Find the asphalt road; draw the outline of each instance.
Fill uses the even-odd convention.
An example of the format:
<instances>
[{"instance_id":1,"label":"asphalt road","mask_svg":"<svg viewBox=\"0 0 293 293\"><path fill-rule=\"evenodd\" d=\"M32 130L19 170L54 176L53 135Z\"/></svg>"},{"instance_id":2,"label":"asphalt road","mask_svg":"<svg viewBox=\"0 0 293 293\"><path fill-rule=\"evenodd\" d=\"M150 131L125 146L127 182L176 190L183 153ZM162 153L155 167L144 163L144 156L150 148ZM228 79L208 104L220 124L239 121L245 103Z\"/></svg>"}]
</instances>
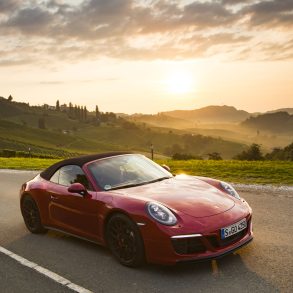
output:
<instances>
[{"instance_id":1,"label":"asphalt road","mask_svg":"<svg viewBox=\"0 0 293 293\"><path fill-rule=\"evenodd\" d=\"M138 269L132 269L121 266L111 256L107 249L79 239L54 232L50 232L45 235L32 235L26 229L20 213L19 206L18 191L21 183L32 177L34 172L0 170L0 246L5 248L60 275L85 288L94 292L293 292L293 194L263 191L251 192L242 192L241 195L249 202L253 209L254 241L234 254L225 257L217 261L169 267L154 265L147 265ZM23 266L0 252L0 292L70 292L70 290L33 270Z\"/></svg>"}]
</instances>

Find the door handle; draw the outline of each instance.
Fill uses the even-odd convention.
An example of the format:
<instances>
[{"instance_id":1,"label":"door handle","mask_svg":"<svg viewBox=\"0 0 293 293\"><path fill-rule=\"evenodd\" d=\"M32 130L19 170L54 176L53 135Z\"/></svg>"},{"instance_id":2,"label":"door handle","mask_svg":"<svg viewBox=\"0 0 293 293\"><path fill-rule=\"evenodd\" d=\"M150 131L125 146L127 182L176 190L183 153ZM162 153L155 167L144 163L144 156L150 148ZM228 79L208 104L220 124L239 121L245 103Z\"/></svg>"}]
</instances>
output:
<instances>
[{"instance_id":1,"label":"door handle","mask_svg":"<svg viewBox=\"0 0 293 293\"><path fill-rule=\"evenodd\" d=\"M58 197L56 196L51 195L51 197L50 195L51 200L58 200Z\"/></svg>"}]
</instances>

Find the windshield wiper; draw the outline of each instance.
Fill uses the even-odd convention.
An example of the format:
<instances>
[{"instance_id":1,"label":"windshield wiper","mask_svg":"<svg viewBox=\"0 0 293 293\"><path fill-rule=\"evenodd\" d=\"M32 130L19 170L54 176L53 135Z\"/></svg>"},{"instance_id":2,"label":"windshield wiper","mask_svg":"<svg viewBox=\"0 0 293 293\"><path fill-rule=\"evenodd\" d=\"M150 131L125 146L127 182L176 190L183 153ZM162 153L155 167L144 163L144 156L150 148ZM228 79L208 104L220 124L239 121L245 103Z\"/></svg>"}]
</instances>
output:
<instances>
[{"instance_id":1,"label":"windshield wiper","mask_svg":"<svg viewBox=\"0 0 293 293\"><path fill-rule=\"evenodd\" d=\"M127 184L129 185L124 185L113 187L110 189L108 190L114 190L118 189L134 187L143 185L157 182L172 178L173 177L168 176L164 176L166 177L163 177L149 181L137 183Z\"/></svg>"},{"instance_id":2,"label":"windshield wiper","mask_svg":"<svg viewBox=\"0 0 293 293\"><path fill-rule=\"evenodd\" d=\"M163 177L146 182L148 183L153 183L161 181L172 178L171 176L167 176Z\"/></svg>"},{"instance_id":3,"label":"windshield wiper","mask_svg":"<svg viewBox=\"0 0 293 293\"><path fill-rule=\"evenodd\" d=\"M118 189L127 188L139 186L149 183L150 182L143 182L139 183L135 183L124 185L113 187L110 189L108 190L113 190Z\"/></svg>"}]
</instances>

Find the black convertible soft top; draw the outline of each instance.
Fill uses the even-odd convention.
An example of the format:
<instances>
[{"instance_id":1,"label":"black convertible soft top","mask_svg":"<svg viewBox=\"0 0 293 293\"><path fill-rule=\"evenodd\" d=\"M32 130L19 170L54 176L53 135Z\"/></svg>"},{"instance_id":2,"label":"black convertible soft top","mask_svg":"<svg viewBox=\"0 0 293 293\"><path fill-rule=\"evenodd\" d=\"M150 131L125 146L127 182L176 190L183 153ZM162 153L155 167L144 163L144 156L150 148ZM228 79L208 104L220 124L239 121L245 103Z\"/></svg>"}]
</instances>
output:
<instances>
[{"instance_id":1,"label":"black convertible soft top","mask_svg":"<svg viewBox=\"0 0 293 293\"><path fill-rule=\"evenodd\" d=\"M132 154L129 152L110 152L108 153L94 154L71 158L63 160L52 165L46 169L42 172L40 174L41 177L47 180L51 180L50 179L55 172L60 168L66 165L77 165L81 167L85 164L91 161L97 160L103 158L109 157L126 154Z\"/></svg>"}]
</instances>

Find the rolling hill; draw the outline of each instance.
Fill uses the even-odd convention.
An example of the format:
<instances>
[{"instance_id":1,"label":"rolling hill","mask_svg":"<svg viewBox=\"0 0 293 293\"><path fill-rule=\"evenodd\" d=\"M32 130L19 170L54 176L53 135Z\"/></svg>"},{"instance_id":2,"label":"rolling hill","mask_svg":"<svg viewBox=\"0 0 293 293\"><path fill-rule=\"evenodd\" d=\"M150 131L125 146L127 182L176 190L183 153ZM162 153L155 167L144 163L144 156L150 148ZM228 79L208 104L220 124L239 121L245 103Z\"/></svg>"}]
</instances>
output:
<instances>
[{"instance_id":1,"label":"rolling hill","mask_svg":"<svg viewBox=\"0 0 293 293\"><path fill-rule=\"evenodd\" d=\"M204 156L212 152L220 152L223 158L230 158L245 148L244 144L206 136L189 134L181 134L171 130L143 125L127 121L123 117L118 118L114 115L103 115L108 119L97 123L95 113L89 113L85 121L69 118L68 113L64 111L47 110L42 107L31 107L27 104L14 102L4 99L0 99L0 149L9 149L22 151L26 151L30 148L32 152L44 155L57 156L69 156L77 154L119 150L138 151L142 153L149 153L151 144L153 144L156 154L162 156L166 155L169 156L179 148L183 152L187 152L193 155L200 156ZM40 129L38 123L40 118L44 120L45 129Z\"/></svg>"},{"instance_id":2,"label":"rolling hill","mask_svg":"<svg viewBox=\"0 0 293 293\"><path fill-rule=\"evenodd\" d=\"M238 110L234 107L230 106L208 106L203 108L192 110L178 110L166 112L162 112L164 115L176 118L187 120L193 123L199 124L230 123L239 123L243 121L248 118L251 114L247 112L242 110Z\"/></svg>"},{"instance_id":3,"label":"rolling hill","mask_svg":"<svg viewBox=\"0 0 293 293\"><path fill-rule=\"evenodd\" d=\"M251 117L242 122L241 125L243 127L259 131L263 131L278 134L282 133L293 134L293 115L291 115L287 112L276 112L272 113L268 113L259 115L255 117Z\"/></svg>"},{"instance_id":4,"label":"rolling hill","mask_svg":"<svg viewBox=\"0 0 293 293\"><path fill-rule=\"evenodd\" d=\"M272 113L281 112L286 112L291 115L293 115L293 108L283 108L279 109L266 112L268 113Z\"/></svg>"},{"instance_id":5,"label":"rolling hill","mask_svg":"<svg viewBox=\"0 0 293 293\"><path fill-rule=\"evenodd\" d=\"M128 116L124 117L130 121L144 123L155 126L159 127L163 127L177 129L181 129L190 128L194 126L194 123L191 122L181 118L178 118L166 115L162 113L158 113L158 114L151 115L143 114L136 114L126 117Z\"/></svg>"}]
</instances>

